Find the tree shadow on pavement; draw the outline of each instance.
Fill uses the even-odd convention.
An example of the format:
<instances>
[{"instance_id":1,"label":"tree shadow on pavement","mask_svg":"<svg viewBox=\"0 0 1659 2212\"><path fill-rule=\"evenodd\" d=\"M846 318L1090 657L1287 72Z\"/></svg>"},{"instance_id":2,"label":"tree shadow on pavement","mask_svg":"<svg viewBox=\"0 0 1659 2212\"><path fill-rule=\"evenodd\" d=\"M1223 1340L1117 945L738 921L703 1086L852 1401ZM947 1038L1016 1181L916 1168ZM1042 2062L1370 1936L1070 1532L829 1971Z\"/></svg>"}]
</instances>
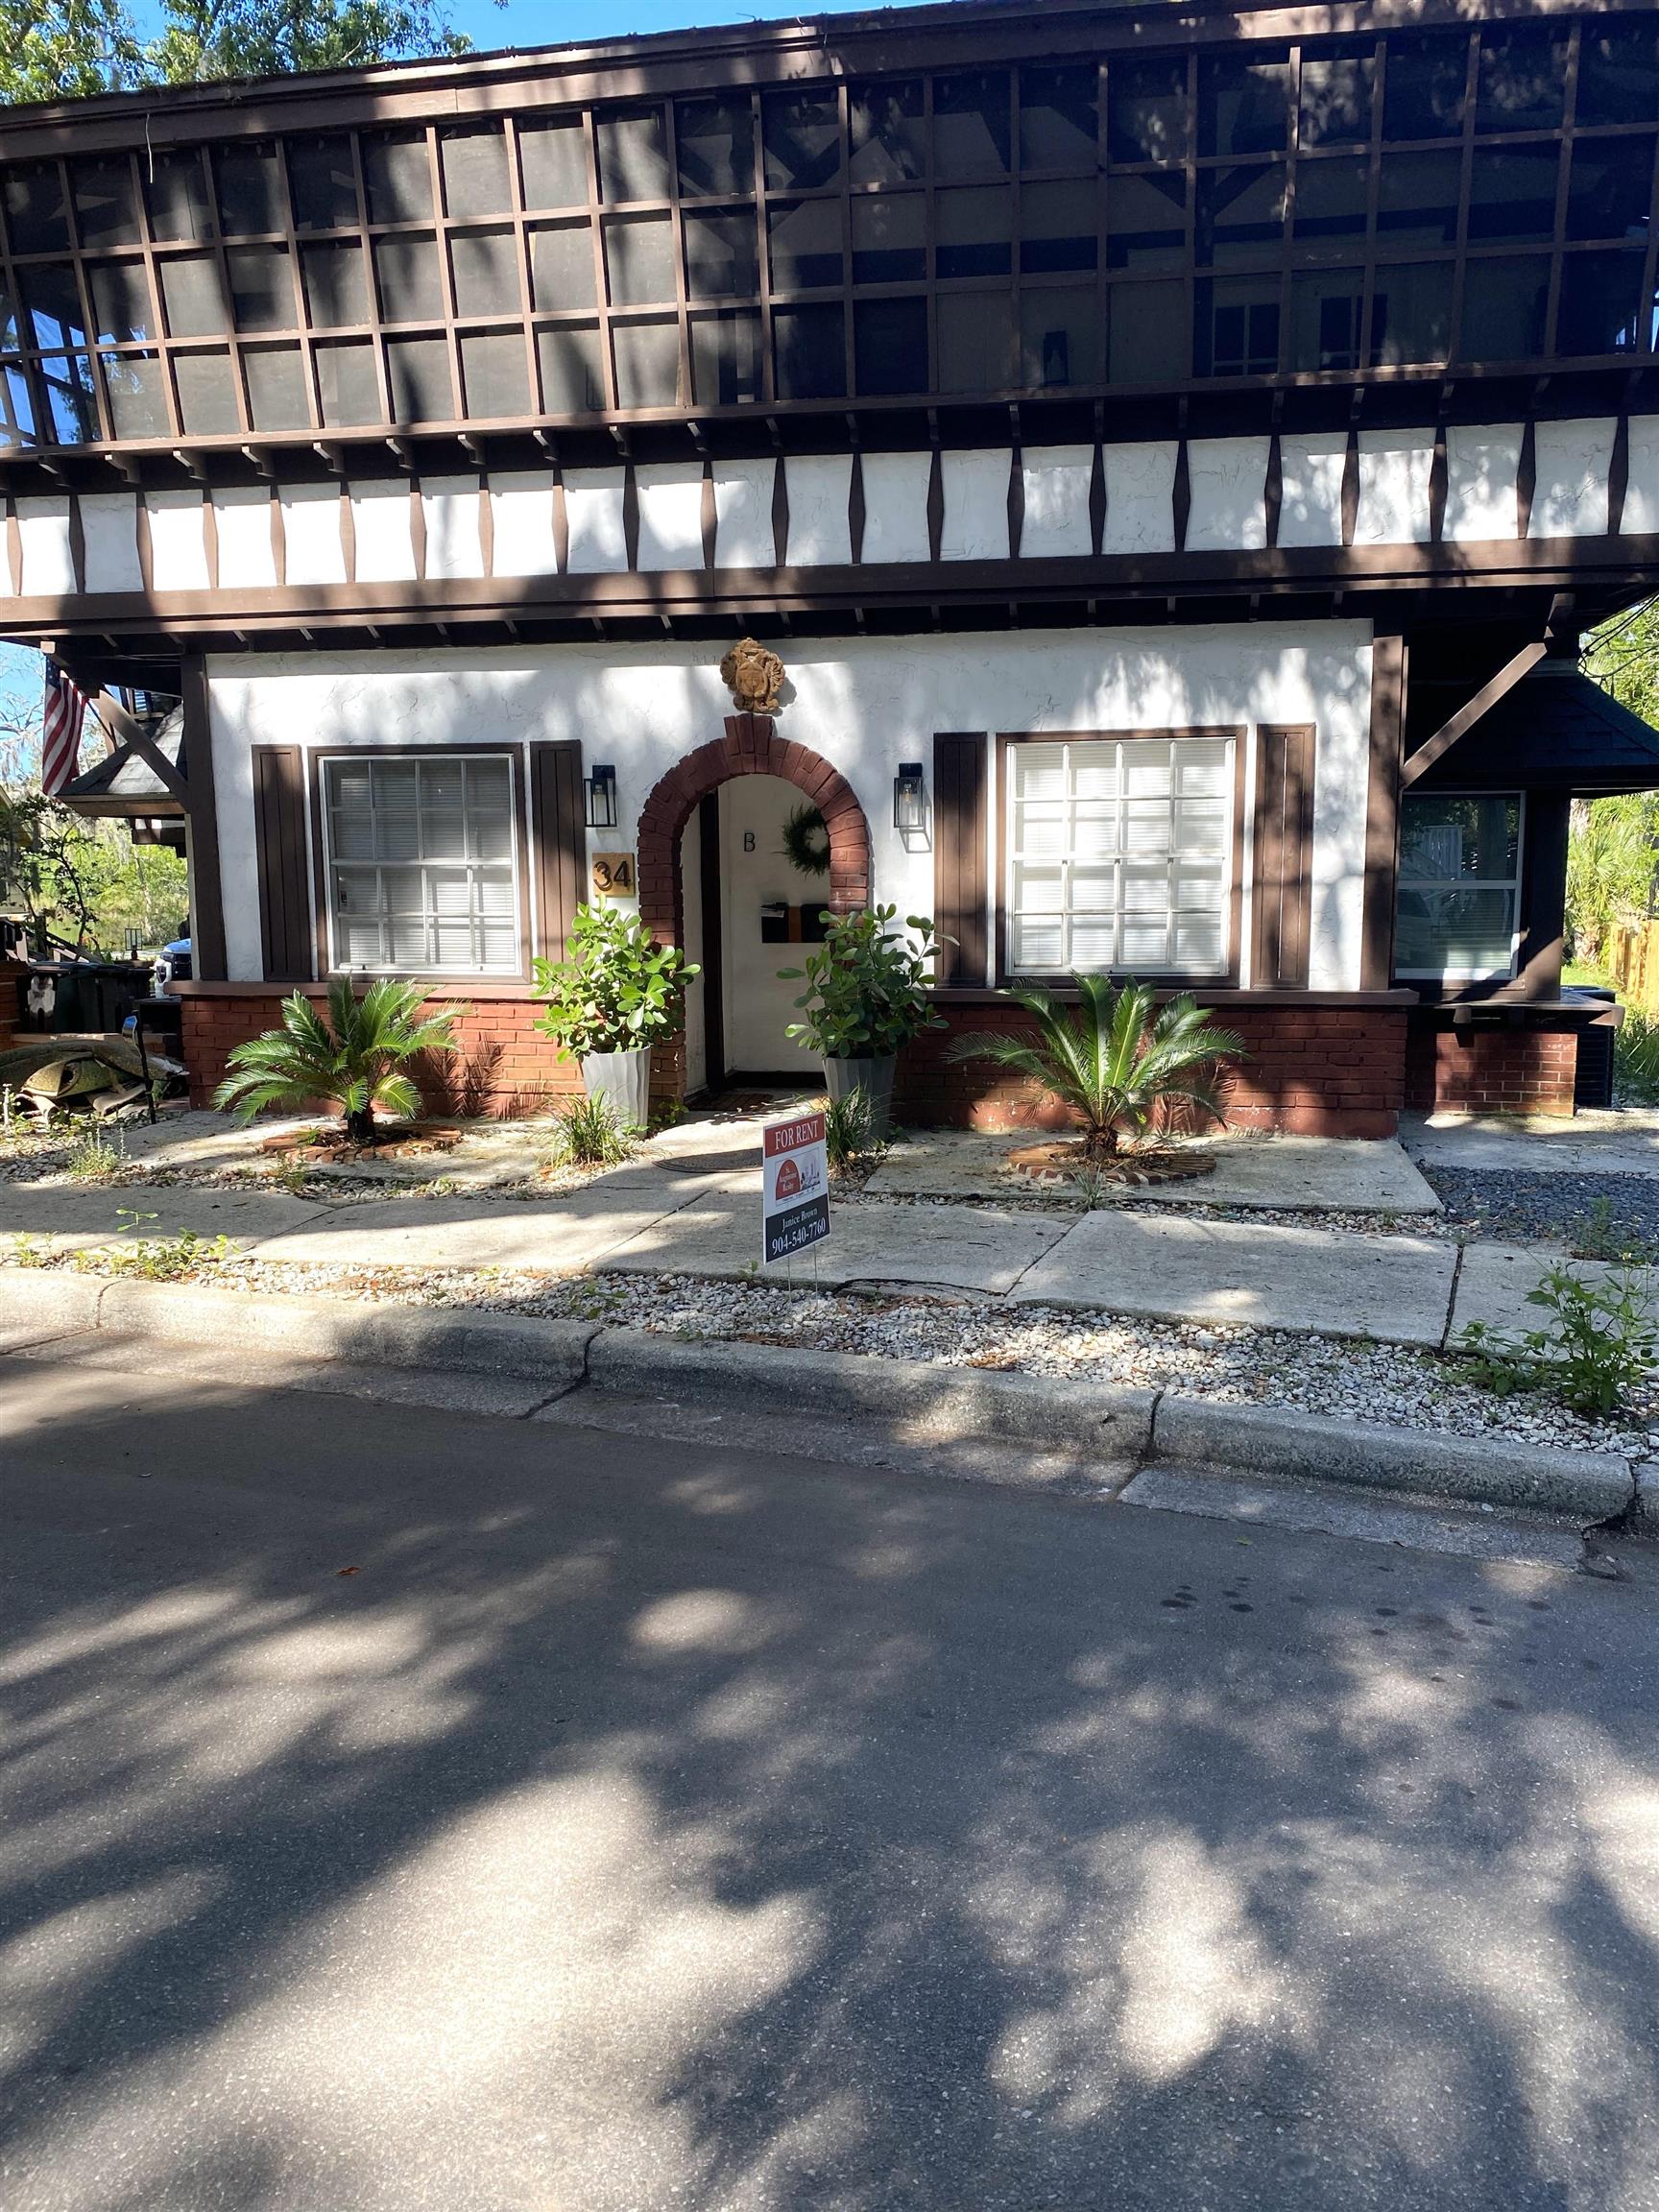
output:
<instances>
[{"instance_id":1,"label":"tree shadow on pavement","mask_svg":"<svg viewBox=\"0 0 1659 2212\"><path fill-rule=\"evenodd\" d=\"M640 1438L263 1389L8 1363L0 1687L0 2193L10 2212L372 2212L732 2207L733 2212L1020 2212L1082 2206L1647 2212L1659 2170L1659 1787L1651 1596L1566 1576Z\"/></svg>"}]
</instances>

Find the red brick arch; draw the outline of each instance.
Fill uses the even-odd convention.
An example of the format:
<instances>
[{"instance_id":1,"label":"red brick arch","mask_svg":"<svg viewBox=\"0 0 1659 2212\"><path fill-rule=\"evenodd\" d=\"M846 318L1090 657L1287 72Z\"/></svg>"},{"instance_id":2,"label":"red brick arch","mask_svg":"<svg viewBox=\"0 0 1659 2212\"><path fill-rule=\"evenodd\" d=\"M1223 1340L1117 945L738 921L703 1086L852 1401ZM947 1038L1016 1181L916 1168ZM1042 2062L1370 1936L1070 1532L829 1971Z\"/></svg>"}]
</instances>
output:
<instances>
[{"instance_id":1,"label":"red brick arch","mask_svg":"<svg viewBox=\"0 0 1659 2212\"><path fill-rule=\"evenodd\" d=\"M652 789L640 815L637 849L640 915L661 943L683 943L684 902L680 853L680 836L696 805L724 781L741 775L770 775L792 781L822 813L830 840L830 890L826 904L837 911L853 911L867 904L870 888L870 842L868 825L860 804L845 778L808 747L779 738L771 716L741 714L726 718L723 736L685 756Z\"/></svg>"}]
</instances>

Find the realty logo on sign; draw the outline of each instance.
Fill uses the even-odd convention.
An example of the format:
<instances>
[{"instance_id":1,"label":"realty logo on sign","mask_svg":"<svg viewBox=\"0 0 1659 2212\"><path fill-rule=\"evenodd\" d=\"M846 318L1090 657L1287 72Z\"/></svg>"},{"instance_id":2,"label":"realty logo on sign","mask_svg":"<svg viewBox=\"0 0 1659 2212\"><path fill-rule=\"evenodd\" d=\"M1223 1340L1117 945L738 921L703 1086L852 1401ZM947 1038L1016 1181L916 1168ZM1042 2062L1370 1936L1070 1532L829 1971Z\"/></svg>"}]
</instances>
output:
<instances>
[{"instance_id":1,"label":"realty logo on sign","mask_svg":"<svg viewBox=\"0 0 1659 2212\"><path fill-rule=\"evenodd\" d=\"M825 1114L818 1110L763 1127L762 1229L764 1263L786 1259L830 1236Z\"/></svg>"}]
</instances>

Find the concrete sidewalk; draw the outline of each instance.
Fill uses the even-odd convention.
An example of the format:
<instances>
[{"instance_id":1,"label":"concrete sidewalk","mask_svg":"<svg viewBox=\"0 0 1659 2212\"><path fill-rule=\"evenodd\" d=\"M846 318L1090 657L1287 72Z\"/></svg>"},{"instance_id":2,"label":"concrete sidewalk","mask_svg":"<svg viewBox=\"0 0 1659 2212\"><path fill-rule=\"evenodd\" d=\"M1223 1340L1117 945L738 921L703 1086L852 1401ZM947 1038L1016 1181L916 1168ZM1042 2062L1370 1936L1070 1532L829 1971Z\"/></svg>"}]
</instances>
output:
<instances>
[{"instance_id":1,"label":"concrete sidewalk","mask_svg":"<svg viewBox=\"0 0 1659 2212\"><path fill-rule=\"evenodd\" d=\"M1443 1238L1199 1218L1181 1212L1101 1212L1080 1214L961 1204L912 1204L865 1198L835 1208L831 1239L793 1268L796 1283L975 1295L1019 1307L1052 1306L1166 1320L1244 1325L1438 1347L1475 1317L1501 1331L1530 1327L1539 1317L1527 1296L1559 1250L1484 1242L1463 1249ZM36 1183L0 1184L0 1245L20 1233L59 1250L113 1242L123 1233L122 1213L142 1215L137 1235L227 1237L254 1259L352 1266L684 1274L733 1280L758 1272L758 1168L736 1166L733 1141L705 1142L679 1133L674 1158L630 1165L567 1194L532 1202L479 1195L314 1202L285 1192L182 1184L103 1188Z\"/></svg>"}]
</instances>

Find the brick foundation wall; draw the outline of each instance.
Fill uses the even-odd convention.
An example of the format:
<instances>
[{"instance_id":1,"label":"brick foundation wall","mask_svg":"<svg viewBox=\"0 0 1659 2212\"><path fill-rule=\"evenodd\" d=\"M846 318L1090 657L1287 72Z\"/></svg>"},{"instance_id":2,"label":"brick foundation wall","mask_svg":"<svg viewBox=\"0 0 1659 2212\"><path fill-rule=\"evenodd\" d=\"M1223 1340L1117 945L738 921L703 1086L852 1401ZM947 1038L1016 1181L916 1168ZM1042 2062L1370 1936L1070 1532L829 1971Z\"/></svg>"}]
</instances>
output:
<instances>
[{"instance_id":1,"label":"brick foundation wall","mask_svg":"<svg viewBox=\"0 0 1659 2212\"><path fill-rule=\"evenodd\" d=\"M1279 1004L1217 1006L1214 1019L1240 1035L1247 1055L1229 1088L1228 1121L1234 1126L1371 1139L1392 1136L1406 1094L1407 1008ZM507 1117L526 1115L581 1090L579 1070L534 1028L539 1005L526 998L471 1000L455 1024L463 1051L456 1060L432 1062L416 1071L431 1111ZM952 1034L965 1030L1018 1026L1024 1018L1009 1002L983 998L949 1007L950 1029L925 1033L902 1056L896 1103L899 1117L916 1126L948 1125L998 1131L1064 1125L1064 1114L1001 1070L986 1063L949 1064L943 1055ZM193 1104L204 1105L224 1073L230 1048L276 1024L279 999L267 989L182 995L182 1041ZM684 1088L684 1037L653 1050L652 1095L676 1098ZM1568 1064L1565 1089L1570 1107L1573 1071Z\"/></svg>"},{"instance_id":2,"label":"brick foundation wall","mask_svg":"<svg viewBox=\"0 0 1659 2212\"><path fill-rule=\"evenodd\" d=\"M1387 1006L1217 1005L1212 1018L1239 1036L1246 1055L1228 1087L1227 1117L1230 1126L1379 1140L1394 1135L1404 1099L1407 1008ZM1025 1022L1019 1009L1004 1002L982 1001L950 1008L950 1029L930 1031L906 1049L900 1066L895 1110L902 1120L990 1130L1065 1126L1063 1111L990 1062L949 1063L945 1056L952 1035L970 1030L1017 1029Z\"/></svg>"},{"instance_id":3,"label":"brick foundation wall","mask_svg":"<svg viewBox=\"0 0 1659 2212\"><path fill-rule=\"evenodd\" d=\"M1406 1101L1411 1111L1572 1116L1578 1045L1576 1028L1470 1026L1459 1029L1425 1018L1412 1022L1407 1055Z\"/></svg>"},{"instance_id":4,"label":"brick foundation wall","mask_svg":"<svg viewBox=\"0 0 1659 2212\"><path fill-rule=\"evenodd\" d=\"M434 1112L511 1118L533 1113L553 1098L581 1093L578 1068L560 1057L551 1042L534 1029L539 1004L528 998L469 1000L455 1023L460 1054L428 1059L415 1070L427 1107ZM223 1075L230 1049L279 1023L279 1000L265 991L244 997L219 993L182 996L182 1043L192 1105L204 1105ZM434 1000L425 1011L441 1012L446 1002Z\"/></svg>"}]
</instances>

